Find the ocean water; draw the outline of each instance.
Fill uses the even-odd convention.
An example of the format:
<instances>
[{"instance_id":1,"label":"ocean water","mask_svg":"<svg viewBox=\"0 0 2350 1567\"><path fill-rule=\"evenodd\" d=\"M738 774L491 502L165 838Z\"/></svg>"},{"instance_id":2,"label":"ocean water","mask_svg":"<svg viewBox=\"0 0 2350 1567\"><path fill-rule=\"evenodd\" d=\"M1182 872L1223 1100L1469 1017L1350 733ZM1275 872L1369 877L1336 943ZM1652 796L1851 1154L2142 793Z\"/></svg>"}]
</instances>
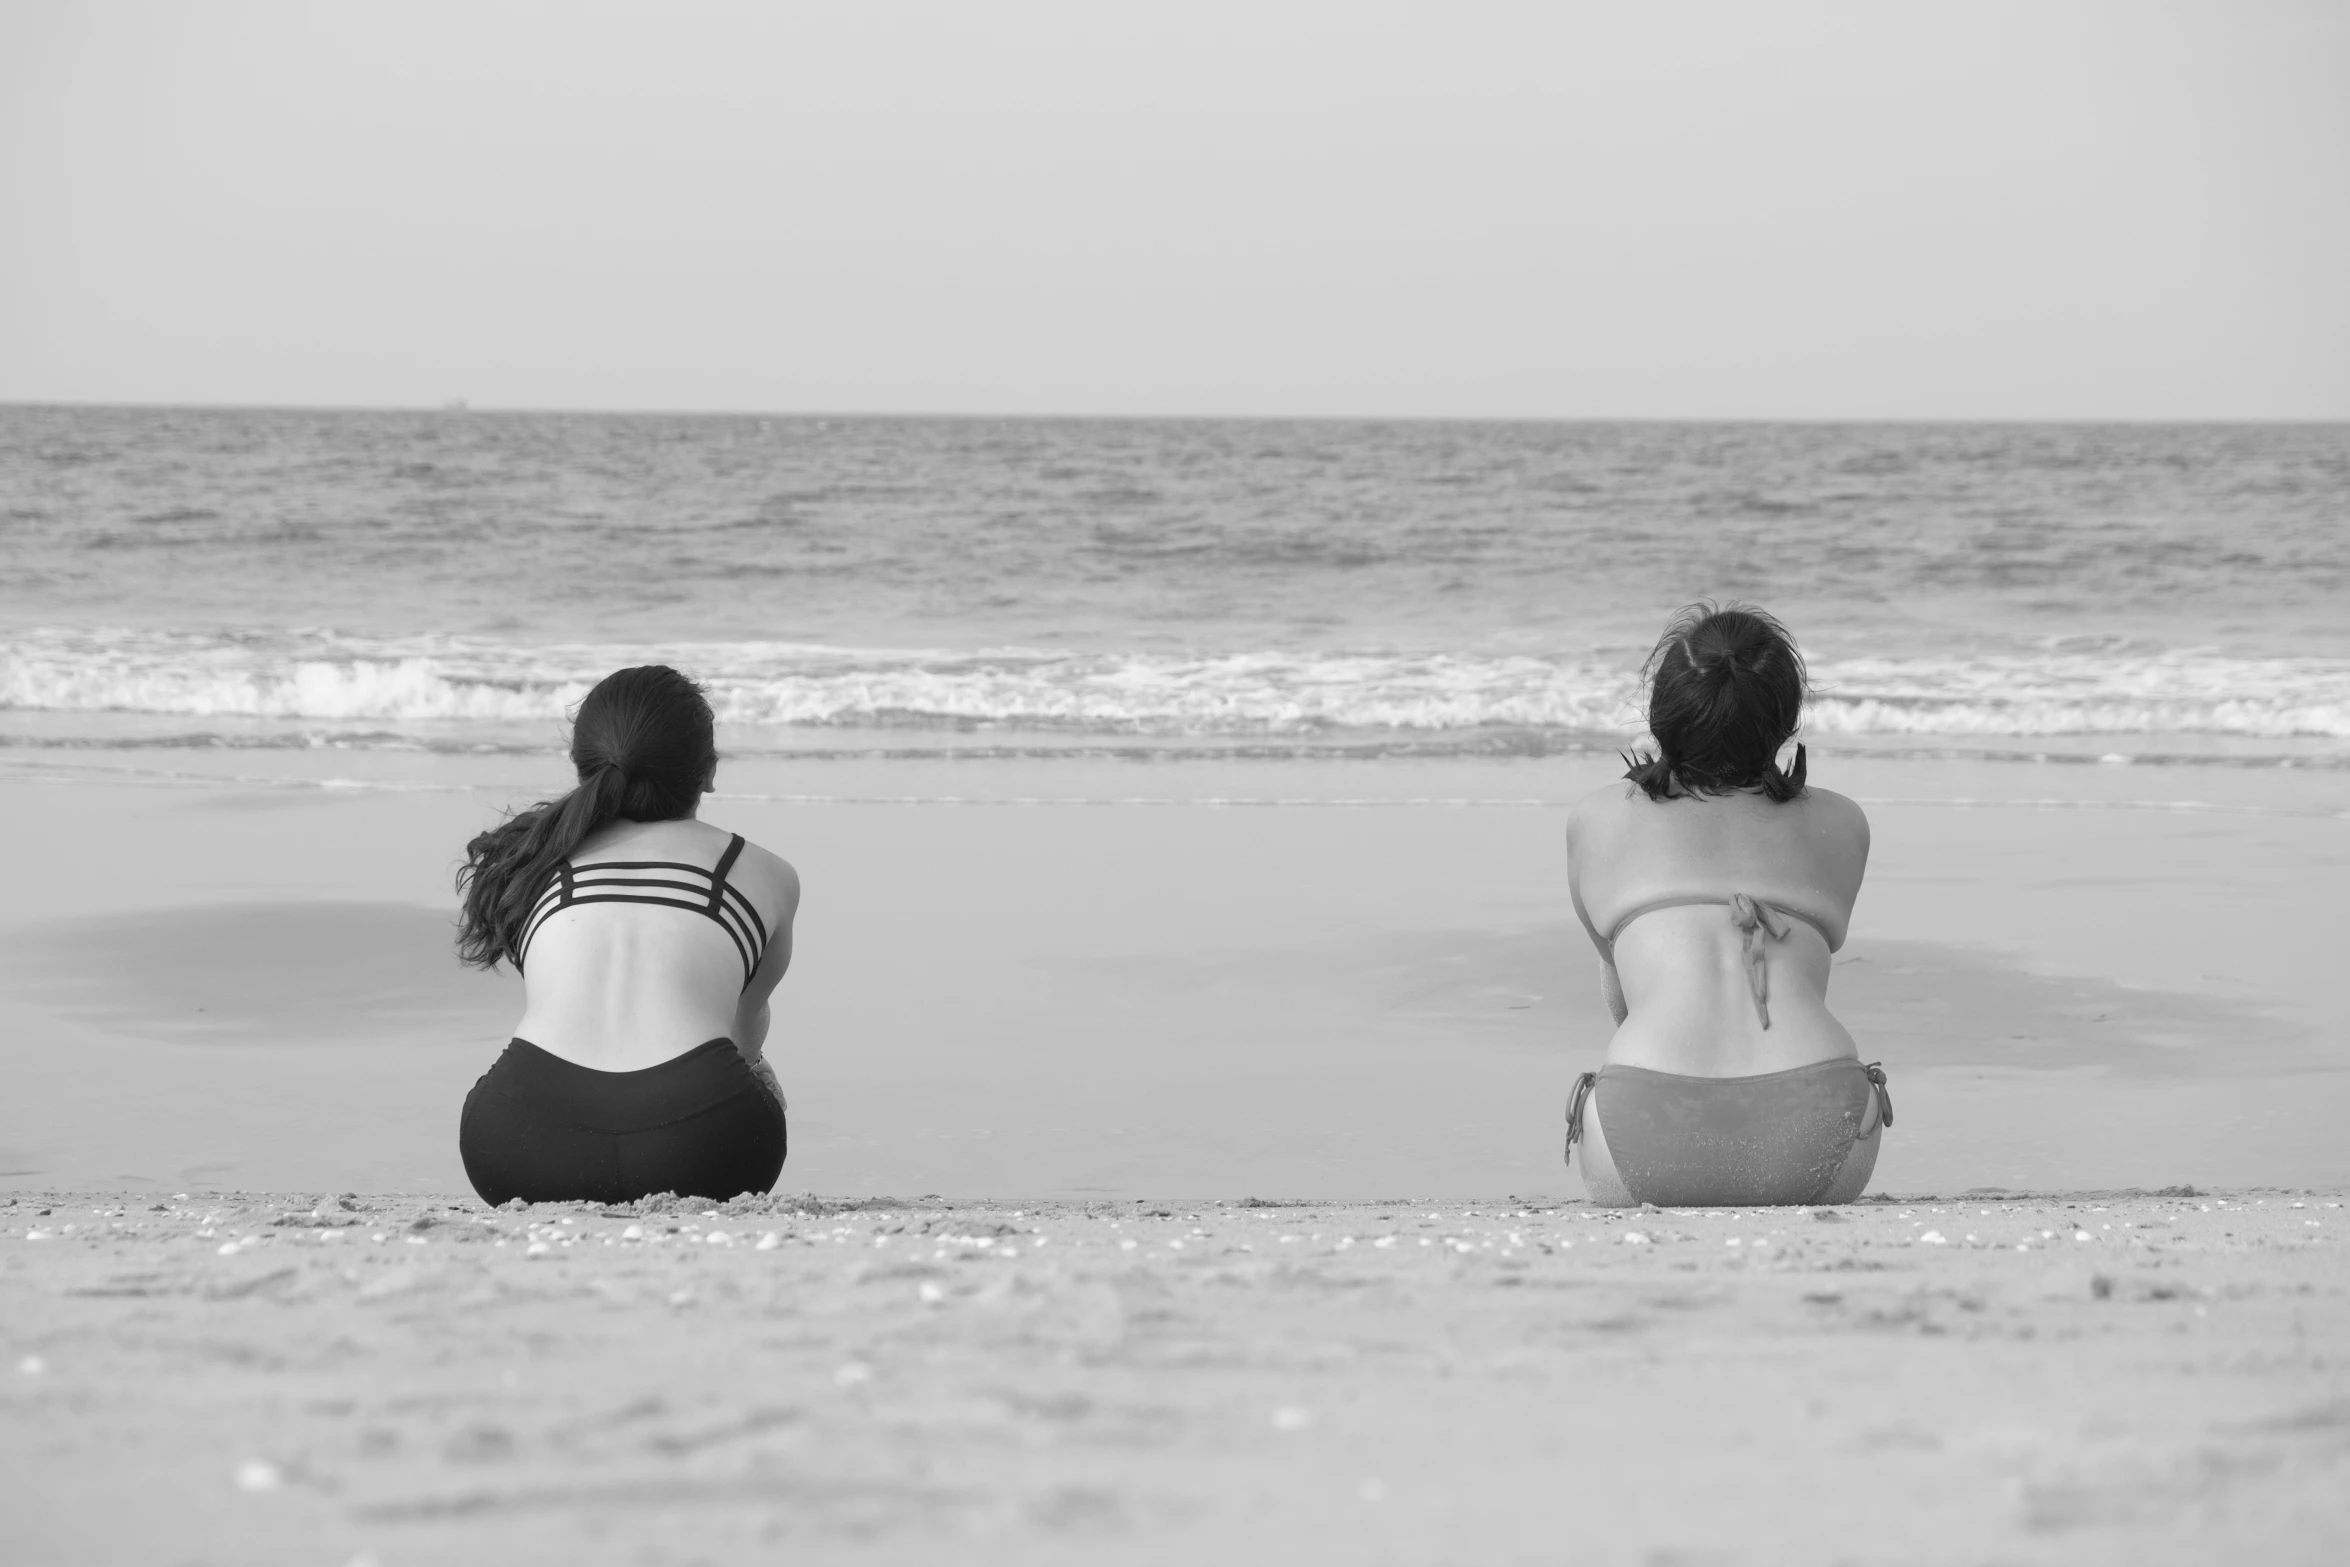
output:
<instances>
[{"instance_id":1,"label":"ocean water","mask_svg":"<svg viewBox=\"0 0 2350 1567\"><path fill-rule=\"evenodd\" d=\"M2189 757L2247 765L2350 766L2350 426L1757 425L1016 420L0 407L0 744L541 751L559 746L564 710L611 667L659 659L707 681L733 751L921 748L1353 757L1552 754L1620 745L1641 729L1637 666L1671 610L1700 596L1760 603L1791 625L1812 661L1814 743L1933 755Z\"/></svg>"}]
</instances>

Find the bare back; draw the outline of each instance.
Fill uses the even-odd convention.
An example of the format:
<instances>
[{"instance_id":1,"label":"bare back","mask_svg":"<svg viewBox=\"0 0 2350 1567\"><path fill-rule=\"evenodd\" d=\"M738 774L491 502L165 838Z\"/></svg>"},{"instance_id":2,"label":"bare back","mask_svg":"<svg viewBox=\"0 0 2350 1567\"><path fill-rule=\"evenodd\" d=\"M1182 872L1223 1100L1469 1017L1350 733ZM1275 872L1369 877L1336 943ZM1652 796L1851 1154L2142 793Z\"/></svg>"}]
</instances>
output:
<instances>
[{"instance_id":1,"label":"bare back","mask_svg":"<svg viewBox=\"0 0 2350 1567\"><path fill-rule=\"evenodd\" d=\"M631 1071L661 1064L713 1038L729 1037L749 1060L757 1061L764 1043L768 1000L788 965L800 886L791 866L773 854L747 843L727 872L726 883L750 902L767 938L746 983L744 948L721 922L677 907L624 903L584 903L552 912L531 936L524 972L526 1008L515 1032L544 1050L597 1071ZM570 857L577 869L617 861L662 861L707 868L719 864L732 834L696 819L655 822L617 821L589 836Z\"/></svg>"},{"instance_id":2,"label":"bare back","mask_svg":"<svg viewBox=\"0 0 2350 1567\"><path fill-rule=\"evenodd\" d=\"M1608 969L1609 1000L1621 1024L1607 1051L1609 1062L1692 1076L1744 1076L1856 1056L1854 1042L1825 1006L1831 955L1843 943L1869 855L1869 828L1857 803L1816 787L1787 802L1774 802L1756 790L1654 801L1628 781L1596 791L1575 805L1568 827L1569 881L1575 907ZM1783 916L1784 935L1756 944L1731 919L1730 901L1740 893ZM1762 963L1769 1004L1761 1005L1750 961Z\"/></svg>"}]
</instances>

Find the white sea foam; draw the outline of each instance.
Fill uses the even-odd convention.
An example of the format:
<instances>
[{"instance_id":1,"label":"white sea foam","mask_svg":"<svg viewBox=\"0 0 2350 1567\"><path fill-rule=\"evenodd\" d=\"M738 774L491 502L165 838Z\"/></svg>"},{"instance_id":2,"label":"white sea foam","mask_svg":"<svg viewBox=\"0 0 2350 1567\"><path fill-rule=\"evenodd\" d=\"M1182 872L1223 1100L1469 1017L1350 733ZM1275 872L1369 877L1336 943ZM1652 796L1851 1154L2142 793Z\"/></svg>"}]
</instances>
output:
<instances>
[{"instance_id":1,"label":"white sea foam","mask_svg":"<svg viewBox=\"0 0 2350 1567\"><path fill-rule=\"evenodd\" d=\"M631 663L670 662L705 682L721 722L750 726L1032 730L1111 736L1274 737L1356 733L1426 735L1499 729L1629 735L1643 724L1637 678L1619 663L1571 656L1293 652L1202 654L991 649L969 651L847 648L765 641L630 645L509 643L477 638L364 639L325 633L220 634L36 629L0 637L0 708L51 713L112 713L374 724L395 739L404 725L560 721L603 673ZM1808 727L1820 734L1922 736L2190 735L2350 740L2350 660L2053 651L1972 658L1818 661Z\"/></svg>"},{"instance_id":2,"label":"white sea foam","mask_svg":"<svg viewBox=\"0 0 2350 1567\"><path fill-rule=\"evenodd\" d=\"M2313 658L2234 658L2199 652L2048 653L2035 655L1916 661L1856 660L1813 665L1815 690L1806 721L1816 731L1842 734L2039 736L2121 734L2350 738L2350 661Z\"/></svg>"}]
</instances>

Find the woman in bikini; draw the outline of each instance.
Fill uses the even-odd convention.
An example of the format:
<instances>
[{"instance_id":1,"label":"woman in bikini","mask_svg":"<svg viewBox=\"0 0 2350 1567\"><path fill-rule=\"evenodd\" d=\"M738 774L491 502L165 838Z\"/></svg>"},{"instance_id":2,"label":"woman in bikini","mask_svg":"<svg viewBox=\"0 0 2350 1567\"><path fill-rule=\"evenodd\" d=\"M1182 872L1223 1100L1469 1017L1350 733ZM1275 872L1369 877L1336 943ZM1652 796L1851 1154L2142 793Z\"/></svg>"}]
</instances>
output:
<instances>
[{"instance_id":1,"label":"woman in bikini","mask_svg":"<svg viewBox=\"0 0 2350 1567\"><path fill-rule=\"evenodd\" d=\"M484 1201L631 1201L660 1191L719 1200L772 1188L787 1155L784 1100L763 1054L771 995L789 963L799 881L786 861L695 817L716 773L713 714L699 687L673 669L649 665L610 674L580 704L570 748L579 786L474 837L461 872L460 957L480 967L507 961L525 978L525 1008L514 1039L465 1099L459 1147L470 1180Z\"/></svg>"},{"instance_id":2,"label":"woman in bikini","mask_svg":"<svg viewBox=\"0 0 2350 1567\"><path fill-rule=\"evenodd\" d=\"M1869 852L1869 824L1854 801L1807 785L1803 746L1783 772L1777 756L1797 730L1806 689L1804 666L1787 632L1759 610L1695 605L1677 615L1650 658L1650 726L1656 754L1630 757L1627 779L1580 800L1568 821L1569 885L1575 908L1603 960L1603 995L1618 1024L1602 1068L1577 1079L1568 1111L1568 1154L1580 1145L1585 1186L1601 1205L1753 1205L1851 1202L1866 1188L1892 1109L1880 1067L1861 1064L1853 1039L1825 1006L1832 954L1843 945Z\"/></svg>"}]
</instances>

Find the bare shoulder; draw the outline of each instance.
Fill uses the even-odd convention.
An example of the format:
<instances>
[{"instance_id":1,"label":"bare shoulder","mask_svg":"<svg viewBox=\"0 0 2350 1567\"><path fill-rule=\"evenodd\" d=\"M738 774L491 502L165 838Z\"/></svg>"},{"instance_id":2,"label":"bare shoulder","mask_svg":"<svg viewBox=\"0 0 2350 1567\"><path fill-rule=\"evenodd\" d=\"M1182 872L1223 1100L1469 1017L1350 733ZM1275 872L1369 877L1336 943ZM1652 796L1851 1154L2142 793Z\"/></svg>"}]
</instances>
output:
<instances>
[{"instance_id":1,"label":"bare shoulder","mask_svg":"<svg viewBox=\"0 0 2350 1567\"><path fill-rule=\"evenodd\" d=\"M801 894L800 880L795 868L780 856L760 846L746 842L745 850L738 863L749 869L765 886L774 890L786 916L796 910Z\"/></svg>"},{"instance_id":2,"label":"bare shoulder","mask_svg":"<svg viewBox=\"0 0 2350 1567\"><path fill-rule=\"evenodd\" d=\"M1858 802L1833 791L1807 786L1803 792L1804 801L1824 829L1840 836L1850 836L1864 851L1869 843L1870 830L1866 813Z\"/></svg>"},{"instance_id":3,"label":"bare shoulder","mask_svg":"<svg viewBox=\"0 0 2350 1567\"><path fill-rule=\"evenodd\" d=\"M1637 787L1627 781L1617 780L1592 791L1575 802L1570 808L1567 825L1567 835L1570 845L1591 841L1595 835L1603 834L1623 818Z\"/></svg>"}]
</instances>

